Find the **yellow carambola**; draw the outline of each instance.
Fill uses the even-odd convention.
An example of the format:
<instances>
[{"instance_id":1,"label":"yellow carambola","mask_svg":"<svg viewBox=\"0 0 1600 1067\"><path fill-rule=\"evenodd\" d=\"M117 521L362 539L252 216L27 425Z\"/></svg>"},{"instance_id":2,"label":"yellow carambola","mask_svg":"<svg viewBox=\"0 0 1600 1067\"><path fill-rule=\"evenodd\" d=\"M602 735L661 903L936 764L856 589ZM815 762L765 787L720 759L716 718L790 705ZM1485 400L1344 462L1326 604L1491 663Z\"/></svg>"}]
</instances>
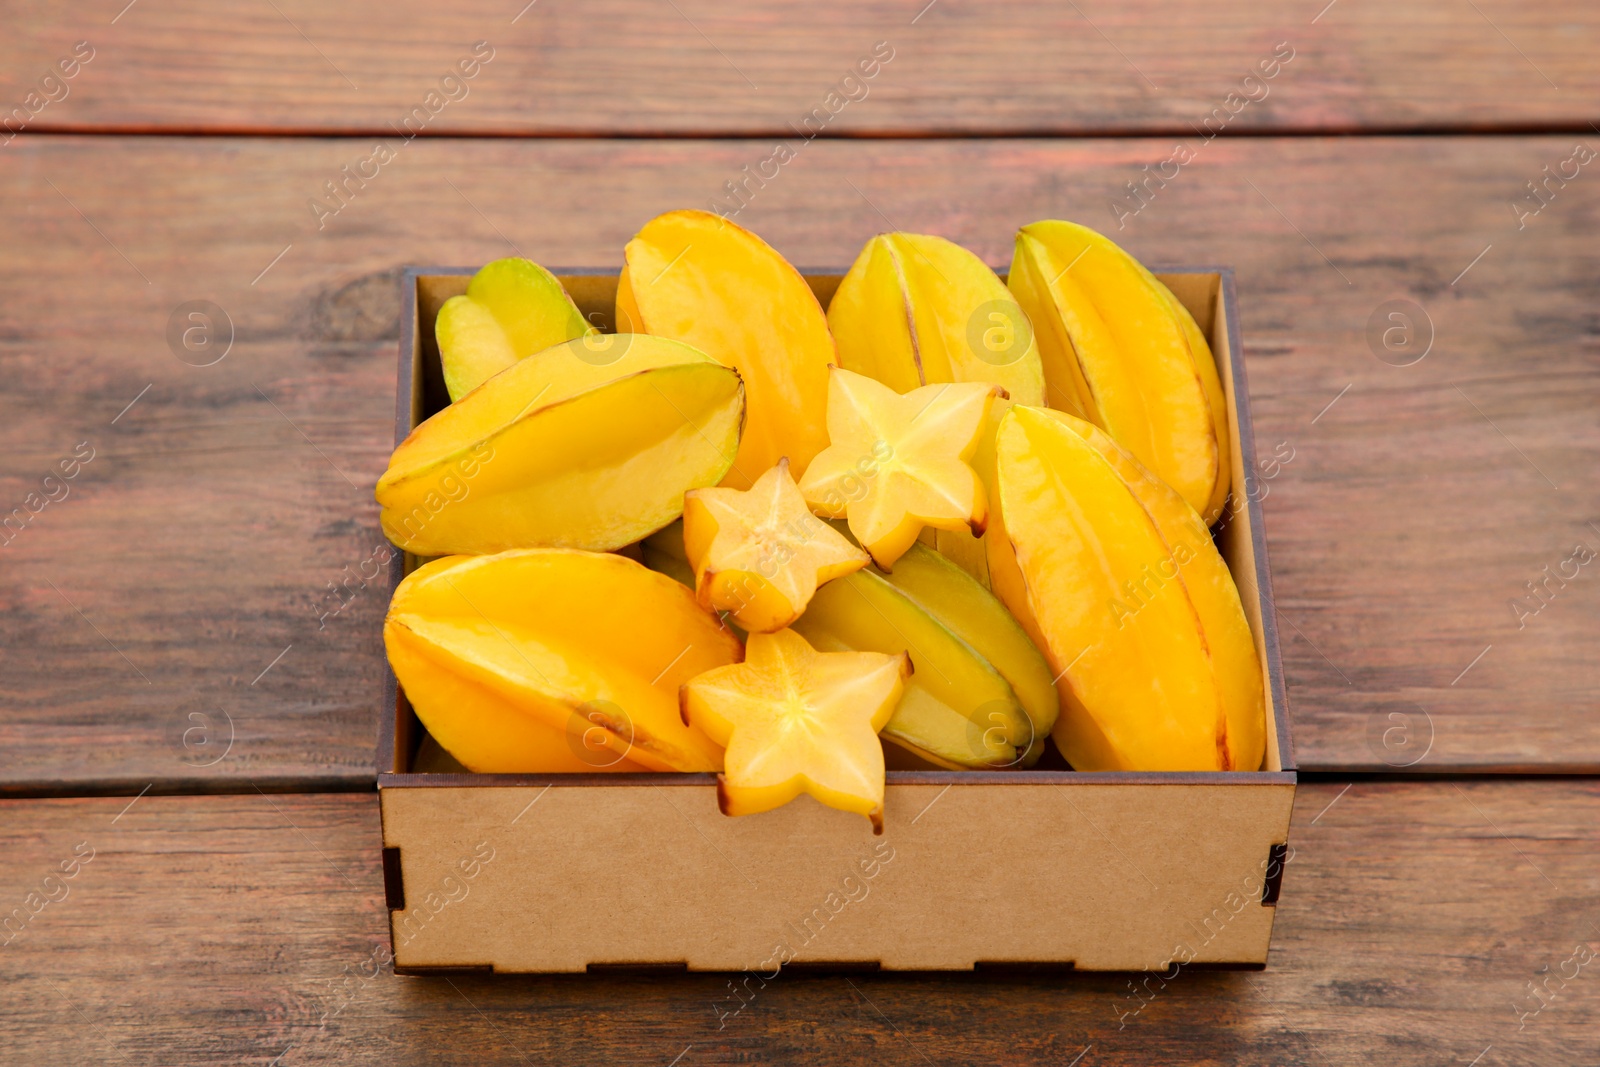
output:
<instances>
[{"instance_id":1,"label":"yellow carambola","mask_svg":"<svg viewBox=\"0 0 1600 1067\"><path fill-rule=\"evenodd\" d=\"M837 368L831 372L827 418L830 446L816 457L799 486L806 501L817 513L832 518L847 517L852 534L881 567L888 568L917 538L924 526L982 532L988 507L984 488L970 462L998 387L984 383L946 383L917 388L903 395L869 377Z\"/></svg>"},{"instance_id":2,"label":"yellow carambola","mask_svg":"<svg viewBox=\"0 0 1600 1067\"><path fill-rule=\"evenodd\" d=\"M1019 230L1008 285L1034 325L1043 362L1048 406L1071 413L1105 430L1143 464L1174 488L1209 523L1220 517L1230 486L1229 431L1225 401L1214 357L1191 315L1159 280L1119 246L1094 231L1074 223L1052 220L1032 224Z\"/></svg>"},{"instance_id":3,"label":"yellow carambola","mask_svg":"<svg viewBox=\"0 0 1600 1067\"><path fill-rule=\"evenodd\" d=\"M1236 584L1201 517L1169 487L1102 431L1061 413L1049 413L1084 438L1116 472L1150 518L1170 552L1168 558L1141 567L1139 579L1123 587L1127 596L1115 607L1120 627L1147 603L1152 590L1167 582L1180 582L1194 608L1221 695L1229 770L1255 770L1265 756L1265 694L1262 667Z\"/></svg>"},{"instance_id":4,"label":"yellow carambola","mask_svg":"<svg viewBox=\"0 0 1600 1067\"><path fill-rule=\"evenodd\" d=\"M737 816L771 810L806 792L827 806L868 816L876 832L882 834L885 775L883 751L876 735L895 708L912 669L907 655L856 651L819 652L793 629L750 636L745 662L698 673L681 688L682 719L726 747L724 774L719 776L718 801L723 814Z\"/></svg>"},{"instance_id":5,"label":"yellow carambola","mask_svg":"<svg viewBox=\"0 0 1600 1067\"><path fill-rule=\"evenodd\" d=\"M681 515L684 491L718 483L738 448L744 393L737 373L686 344L645 335L608 335L612 347L598 351L586 336L519 361L418 426L395 451L375 491L384 533L396 544L420 556L496 552L518 547L558 546L607 551L631 544Z\"/></svg>"},{"instance_id":6,"label":"yellow carambola","mask_svg":"<svg viewBox=\"0 0 1600 1067\"><path fill-rule=\"evenodd\" d=\"M821 306L804 278L778 253L750 231L704 210L671 211L648 222L627 245L616 298L617 328L685 341L739 372L746 390L747 418L738 453L722 484L742 490L786 456L797 479L804 474L811 460L826 444L827 368L836 361L835 350Z\"/></svg>"},{"instance_id":7,"label":"yellow carambola","mask_svg":"<svg viewBox=\"0 0 1600 1067\"><path fill-rule=\"evenodd\" d=\"M544 268L520 257L492 261L477 272L469 283L466 294L449 298L439 310L435 328L444 380L451 400L458 400L487 379L528 356L565 341L583 336L591 329L559 281Z\"/></svg>"},{"instance_id":8,"label":"yellow carambola","mask_svg":"<svg viewBox=\"0 0 1600 1067\"><path fill-rule=\"evenodd\" d=\"M1020 765L1029 766L1042 754L1044 742L1059 716L1052 672L1044 656L1001 602L957 564L924 545L917 544L898 560L892 572L884 573L885 580L983 656L1010 685L1030 720L1032 739L1019 741ZM982 712L984 729L1005 726L1011 716L991 708Z\"/></svg>"},{"instance_id":9,"label":"yellow carambola","mask_svg":"<svg viewBox=\"0 0 1600 1067\"><path fill-rule=\"evenodd\" d=\"M819 585L868 565L868 554L810 512L789 471L786 458L762 475L748 491L719 487L692 490L685 494L681 544L692 569L697 597L703 608L730 612L734 620L748 632L770 633L788 626L803 612Z\"/></svg>"},{"instance_id":10,"label":"yellow carambola","mask_svg":"<svg viewBox=\"0 0 1600 1067\"><path fill-rule=\"evenodd\" d=\"M383 629L389 660L407 697L431 735L462 764L477 772L526 772L650 770L707 771L721 768L721 746L680 720L678 687L698 673L739 660L741 644L679 584L619 555L563 549L525 549L488 556L456 556L430 562L409 575L396 590Z\"/></svg>"},{"instance_id":11,"label":"yellow carambola","mask_svg":"<svg viewBox=\"0 0 1600 1067\"><path fill-rule=\"evenodd\" d=\"M950 606L951 595L929 595L926 582L919 584L920 602L871 568L836 579L820 588L793 628L821 651L852 650L910 654L915 671L881 736L929 762L948 768L999 768L1030 764L1038 758L1042 738L1005 674L929 609ZM993 628L984 637L1000 646L1011 640L1028 646L1024 634ZM1019 648L1016 656L1000 656L1011 667L1025 655ZM1018 674L1023 684L1030 684L1032 673Z\"/></svg>"},{"instance_id":12,"label":"yellow carambola","mask_svg":"<svg viewBox=\"0 0 1600 1067\"><path fill-rule=\"evenodd\" d=\"M1044 651L1059 679L1060 715L1051 734L1067 759L1078 770L1255 770L1265 754L1264 690L1258 656L1234 583L1196 512L1103 431L1068 414L1016 406L1002 418L996 441L996 507L987 537L993 589Z\"/></svg>"},{"instance_id":13,"label":"yellow carambola","mask_svg":"<svg viewBox=\"0 0 1600 1067\"><path fill-rule=\"evenodd\" d=\"M993 271L971 252L941 237L906 233L888 233L875 236L864 247L830 301L828 320L838 346L839 366L874 378L900 393L937 382L987 382L1001 386L1016 403L1044 404L1044 373L1030 323L1014 297Z\"/></svg>"},{"instance_id":14,"label":"yellow carambola","mask_svg":"<svg viewBox=\"0 0 1600 1067\"><path fill-rule=\"evenodd\" d=\"M991 588L988 558L984 534L969 530L924 529L919 539L968 573L986 590ZM1012 404L1007 398L997 397L993 402L970 460L971 465L985 487L987 500L993 496L994 441L1000 419ZM993 522L993 510L991 506L988 521Z\"/></svg>"}]
</instances>

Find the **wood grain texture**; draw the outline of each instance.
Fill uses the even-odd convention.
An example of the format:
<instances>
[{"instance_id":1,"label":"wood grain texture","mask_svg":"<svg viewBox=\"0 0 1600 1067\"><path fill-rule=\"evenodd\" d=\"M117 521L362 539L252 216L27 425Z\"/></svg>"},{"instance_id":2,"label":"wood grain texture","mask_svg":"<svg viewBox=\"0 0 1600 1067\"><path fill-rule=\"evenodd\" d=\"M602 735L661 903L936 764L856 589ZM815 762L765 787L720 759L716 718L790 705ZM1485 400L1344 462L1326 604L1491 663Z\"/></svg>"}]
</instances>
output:
<instances>
[{"instance_id":1,"label":"wood grain texture","mask_svg":"<svg viewBox=\"0 0 1600 1067\"><path fill-rule=\"evenodd\" d=\"M376 799L369 796L146 797L124 812L126 798L3 802L0 835L8 862L0 880L0 904L8 912L43 887L58 898L0 938L7 979L0 1001L8 1062L27 1063L595 1063L694 1063L1295 1064L1496 1065L1592 1062L1600 1019L1600 975L1571 961L1600 951L1600 887L1592 857L1600 846L1600 787L1593 782L1522 781L1491 783L1416 782L1302 787L1269 965L1263 973L1173 971L1133 992L1134 975L983 973L953 976L781 974L735 1013L728 975L398 978L388 972ZM80 845L94 852L72 880L44 881ZM493 848L516 850L514 828Z\"/></svg>"},{"instance_id":2,"label":"wood grain texture","mask_svg":"<svg viewBox=\"0 0 1600 1067\"><path fill-rule=\"evenodd\" d=\"M96 51L64 96L32 116L33 130L370 132L400 123L476 40L490 41L496 56L463 99L445 106L429 124L429 133L788 134L880 40L895 50L892 62L828 124L829 134L1183 131L1203 122L1282 42L1295 58L1227 123L1233 131L1589 126L1599 85L1600 10L1579 0L1533 5L1507 0L1411 0L1382 4L1314 0L1288 5L1256 0L1217 7L1172 1L977 4L967 0L715 4L705 0L616 0L579 4L514 0L330 5L301 0L239 5L106 0L82 6L58 1L42 10L8 2L0 19L0 106L21 106L52 64L85 39Z\"/></svg>"},{"instance_id":3,"label":"wood grain texture","mask_svg":"<svg viewBox=\"0 0 1600 1067\"><path fill-rule=\"evenodd\" d=\"M10 790L112 791L360 786L370 781L379 685L381 598L368 588L330 618L329 584L359 571L381 543L371 491L391 445L397 272L405 264L478 264L515 250L553 266L617 266L626 239L656 212L699 203L768 149L763 142L413 141L320 229L308 202L342 167L372 154L368 140L19 138L0 179L10 253L1 263L0 512L19 506L78 442L91 441L96 458L0 552L0 659L8 701L0 732L0 781ZM868 234L890 227L944 234L1003 264L1016 226L1041 217L1073 217L1105 228L1148 262L1236 266L1260 460L1293 456L1260 472L1299 763L1304 769L1600 768L1593 637L1600 622L1600 572L1586 565L1520 628L1509 602L1580 543L1600 549L1600 377L1599 185L1585 170L1520 230L1508 203L1526 181L1571 155L1570 138L1215 140L1118 232L1106 204L1141 167L1170 153L1169 141L828 142L809 145L737 216L803 267L848 263ZM1403 368L1378 360L1365 337L1374 310L1396 297L1421 302L1436 335L1426 359ZM200 298L225 307L236 336L226 359L204 368L178 361L165 336L175 307Z\"/></svg>"}]
</instances>

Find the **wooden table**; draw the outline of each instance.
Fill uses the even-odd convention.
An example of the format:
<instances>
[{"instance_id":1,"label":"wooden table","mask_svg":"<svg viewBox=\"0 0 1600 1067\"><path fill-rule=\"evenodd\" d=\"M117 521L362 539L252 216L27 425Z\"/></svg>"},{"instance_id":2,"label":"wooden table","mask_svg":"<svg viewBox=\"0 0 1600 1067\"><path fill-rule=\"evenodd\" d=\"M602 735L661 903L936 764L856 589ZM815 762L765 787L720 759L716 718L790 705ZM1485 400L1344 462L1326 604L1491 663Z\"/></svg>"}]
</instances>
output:
<instances>
[{"instance_id":1,"label":"wooden table","mask_svg":"<svg viewBox=\"0 0 1600 1067\"><path fill-rule=\"evenodd\" d=\"M1497 1064L1600 1062L1600 976L1576 963L1600 949L1599 575L1547 579L1576 552L1600 550L1600 181L1585 157L1600 149L1600 10L1576 0L1192 5L1165 0L984 5L959 1L712 5L703 0L315 5L98 0L90 6L6 7L0 65L0 201L6 254L0 258L0 513L21 514L1 536L0 915L22 913L0 937L0 1063L575 1062ZM877 229L937 231L1001 263L1020 223L1069 216L1104 229L1150 263L1235 266L1261 457L1261 479L1302 782L1270 965L1264 972L1186 972L1165 986L1127 975L785 976L718 1028L725 976L421 979L389 974L372 765L383 596L371 588L330 616L328 592L382 543L370 489L388 457L400 268L524 255L554 266L617 266L627 237L658 211L714 201L781 138L800 149L738 216L801 265L844 264ZM217 304L232 327L204 357L176 342L189 301ZM1388 301L1412 302L1413 347L1383 345ZM1129 193L1183 142L1195 155L1174 177ZM395 156L364 182L344 178L382 140ZM872 79L844 77L876 53Z\"/></svg>"}]
</instances>

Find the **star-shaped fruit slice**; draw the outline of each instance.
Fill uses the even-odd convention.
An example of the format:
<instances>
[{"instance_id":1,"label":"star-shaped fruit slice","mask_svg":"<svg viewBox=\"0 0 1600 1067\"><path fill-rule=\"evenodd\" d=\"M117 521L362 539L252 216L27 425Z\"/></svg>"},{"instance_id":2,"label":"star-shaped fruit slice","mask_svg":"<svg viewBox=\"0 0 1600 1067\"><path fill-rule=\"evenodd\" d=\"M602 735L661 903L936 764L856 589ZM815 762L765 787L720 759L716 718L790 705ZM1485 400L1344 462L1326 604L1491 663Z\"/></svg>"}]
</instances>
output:
<instances>
[{"instance_id":1,"label":"star-shaped fruit slice","mask_svg":"<svg viewBox=\"0 0 1600 1067\"><path fill-rule=\"evenodd\" d=\"M819 652L792 629L770 634L750 634L744 663L715 668L690 679L680 689L682 718L726 747L723 773L719 777L718 804L725 815L737 816L775 809L805 792L827 806L868 816L876 832L882 834L885 767L878 732L893 714L912 669L907 653Z\"/></svg>"},{"instance_id":2,"label":"star-shaped fruit slice","mask_svg":"<svg viewBox=\"0 0 1600 1067\"><path fill-rule=\"evenodd\" d=\"M813 511L830 518L847 518L850 531L885 571L914 543L924 526L982 534L988 514L984 484L970 464L995 397L1007 395L998 385L976 382L927 385L901 394L866 376L835 368L830 375L827 417L830 445L811 462L798 487Z\"/></svg>"},{"instance_id":3,"label":"star-shaped fruit slice","mask_svg":"<svg viewBox=\"0 0 1600 1067\"><path fill-rule=\"evenodd\" d=\"M782 458L746 491L727 488L700 488L685 493L683 523L684 548L694 572L697 598L704 608L730 612L736 622L748 632L772 633L789 625L802 614L819 585L865 567L870 557L810 511L790 473L787 458Z\"/></svg>"}]
</instances>

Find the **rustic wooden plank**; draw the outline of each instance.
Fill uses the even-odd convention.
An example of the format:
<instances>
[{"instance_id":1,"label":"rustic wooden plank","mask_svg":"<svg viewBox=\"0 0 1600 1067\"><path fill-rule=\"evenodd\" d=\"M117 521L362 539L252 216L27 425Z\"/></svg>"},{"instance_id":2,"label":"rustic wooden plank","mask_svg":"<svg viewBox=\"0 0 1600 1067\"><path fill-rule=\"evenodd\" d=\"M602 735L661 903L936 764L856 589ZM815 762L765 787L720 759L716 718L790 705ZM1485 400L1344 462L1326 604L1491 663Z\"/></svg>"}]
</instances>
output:
<instances>
[{"instance_id":1,"label":"rustic wooden plank","mask_svg":"<svg viewBox=\"0 0 1600 1067\"><path fill-rule=\"evenodd\" d=\"M379 683L381 598L352 578L353 600L336 615L328 586L362 570L382 543L370 494L391 443L397 271L405 264L476 264L517 250L554 266L618 265L625 240L655 212L700 203L767 149L762 142L420 141L407 145L321 227L307 204L327 180L373 151L368 141L47 137L19 139L1 176L8 243L0 308L0 512L19 506L81 441L97 451L67 488L6 545L0 587L0 651L8 701L0 732L0 782L13 791L360 786L369 781ZM1106 203L1171 146L1162 140L831 143L809 146L737 216L802 265L846 264L869 233L890 226L943 233L1001 264L1017 224L1062 215L1104 226L1153 263L1232 263L1237 269L1269 537L1299 759L1306 768L1600 768L1592 640L1600 614L1594 567L1584 566L1521 626L1510 602L1580 545L1600 547L1597 334L1596 188L1583 172L1519 231L1508 201L1524 182L1571 156L1569 138L1245 139L1211 143L1118 232ZM1364 334L1378 306L1398 297L1421 302L1438 337L1424 360L1403 368L1377 359ZM166 341L177 305L202 298L225 308L234 328L233 348L215 365Z\"/></svg>"},{"instance_id":2,"label":"rustic wooden plank","mask_svg":"<svg viewBox=\"0 0 1600 1067\"><path fill-rule=\"evenodd\" d=\"M1510 1064L1590 1061L1600 1014L1592 956L1600 947L1593 855L1600 846L1600 783L1551 780L1461 784L1446 782L1323 784L1301 787L1270 962L1264 973L1167 970L1168 981L1125 975L987 973L947 976L781 974L734 1013L727 975L397 978L389 971L375 798L327 795L142 798L4 801L0 832L8 862L0 880L0 904L29 912L4 933L5 995L0 1000L9 1056L18 1062L197 1063L437 1062L442 1048L470 1063L859 1063L1071 1063L1320 1064ZM515 828L491 843L497 853L518 848Z\"/></svg>"},{"instance_id":3,"label":"rustic wooden plank","mask_svg":"<svg viewBox=\"0 0 1600 1067\"><path fill-rule=\"evenodd\" d=\"M1388 4L1246 1L1221 8L1169 0L988 5L933 0L719 5L702 0L609 0L579 5L499 0L444 5L421 2L331 5L295 0L256 5L217 5L191 0L154 4L110 0L87 7L59 2L43 11L8 3L0 52L0 106L27 106L33 130L178 130L370 133L399 123L481 39L494 58L451 102L439 96L427 132L788 135L882 41L894 58L826 122L828 133L931 133L1188 131L1224 106L1231 131L1451 128L1589 128L1600 77L1592 58L1600 39L1600 11L1579 0L1531 6L1510 0L1408 0ZM38 82L79 41L88 41L94 57L65 87ZM1276 77L1244 84L1265 62ZM1294 57L1279 70L1274 54Z\"/></svg>"}]
</instances>

